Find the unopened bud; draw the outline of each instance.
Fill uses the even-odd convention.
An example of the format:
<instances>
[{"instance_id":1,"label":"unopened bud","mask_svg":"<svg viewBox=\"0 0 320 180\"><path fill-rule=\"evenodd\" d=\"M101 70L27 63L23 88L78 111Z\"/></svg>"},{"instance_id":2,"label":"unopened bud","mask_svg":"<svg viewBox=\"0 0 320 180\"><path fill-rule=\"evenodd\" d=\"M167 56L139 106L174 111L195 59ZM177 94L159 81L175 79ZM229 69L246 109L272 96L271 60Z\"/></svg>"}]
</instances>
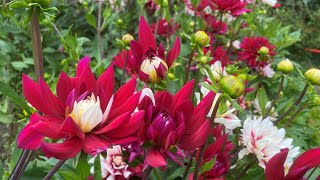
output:
<instances>
[{"instance_id":1,"label":"unopened bud","mask_svg":"<svg viewBox=\"0 0 320 180\"><path fill-rule=\"evenodd\" d=\"M277 66L278 70L284 73L289 73L293 71L294 69L293 63L288 59L280 61L278 65Z\"/></svg>"},{"instance_id":2,"label":"unopened bud","mask_svg":"<svg viewBox=\"0 0 320 180\"><path fill-rule=\"evenodd\" d=\"M235 99L239 97L243 94L245 87L243 81L239 78L233 75L228 75L224 77L220 80L220 83L221 89L233 99Z\"/></svg>"},{"instance_id":3,"label":"unopened bud","mask_svg":"<svg viewBox=\"0 0 320 180\"><path fill-rule=\"evenodd\" d=\"M168 75L167 75L170 80L171 78L171 80L175 79L175 77L173 73L168 73Z\"/></svg>"},{"instance_id":4,"label":"unopened bud","mask_svg":"<svg viewBox=\"0 0 320 180\"><path fill-rule=\"evenodd\" d=\"M168 7L168 0L163 0L161 6L164 7Z\"/></svg>"},{"instance_id":5,"label":"unopened bud","mask_svg":"<svg viewBox=\"0 0 320 180\"><path fill-rule=\"evenodd\" d=\"M122 41L125 45L129 45L132 40L134 40L134 37L133 36L129 34L126 34L122 36Z\"/></svg>"},{"instance_id":6,"label":"unopened bud","mask_svg":"<svg viewBox=\"0 0 320 180\"><path fill-rule=\"evenodd\" d=\"M208 44L210 40L207 34L203 31L198 31L194 34L195 42L202 47L204 47Z\"/></svg>"},{"instance_id":7,"label":"unopened bud","mask_svg":"<svg viewBox=\"0 0 320 180\"><path fill-rule=\"evenodd\" d=\"M306 79L310 82L315 85L320 85L320 70L318 69L313 68L308 70L307 70L304 75L305 75Z\"/></svg>"},{"instance_id":8,"label":"unopened bud","mask_svg":"<svg viewBox=\"0 0 320 180\"><path fill-rule=\"evenodd\" d=\"M247 80L247 75L245 74L240 74L239 73L238 78L240 78L243 82Z\"/></svg>"},{"instance_id":9,"label":"unopened bud","mask_svg":"<svg viewBox=\"0 0 320 180\"><path fill-rule=\"evenodd\" d=\"M123 20L121 19L119 19L116 21L117 25L123 25Z\"/></svg>"},{"instance_id":10,"label":"unopened bud","mask_svg":"<svg viewBox=\"0 0 320 180\"><path fill-rule=\"evenodd\" d=\"M189 26L192 27L194 27L195 24L194 21L190 21L192 22L189 22Z\"/></svg>"},{"instance_id":11,"label":"unopened bud","mask_svg":"<svg viewBox=\"0 0 320 180\"><path fill-rule=\"evenodd\" d=\"M269 53L269 48L265 46L262 46L259 50L258 52L263 55L268 55Z\"/></svg>"},{"instance_id":12,"label":"unopened bud","mask_svg":"<svg viewBox=\"0 0 320 180\"><path fill-rule=\"evenodd\" d=\"M199 60L200 63L203 64L207 64L208 59L207 56L201 56Z\"/></svg>"}]
</instances>

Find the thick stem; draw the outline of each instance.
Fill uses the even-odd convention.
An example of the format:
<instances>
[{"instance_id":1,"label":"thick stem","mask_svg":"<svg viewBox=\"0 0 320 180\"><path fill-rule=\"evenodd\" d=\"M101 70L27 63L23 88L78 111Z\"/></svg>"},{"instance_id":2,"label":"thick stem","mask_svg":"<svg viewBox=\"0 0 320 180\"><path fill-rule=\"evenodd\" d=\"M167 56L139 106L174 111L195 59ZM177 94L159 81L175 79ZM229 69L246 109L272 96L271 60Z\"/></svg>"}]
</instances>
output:
<instances>
[{"instance_id":1,"label":"thick stem","mask_svg":"<svg viewBox=\"0 0 320 180\"><path fill-rule=\"evenodd\" d=\"M282 90L283 85L284 81L284 77L282 74L281 78L277 93L269 108L268 108L264 117L262 118L264 119L269 116L270 113L272 109L275 105L279 97Z\"/></svg>"},{"instance_id":2,"label":"thick stem","mask_svg":"<svg viewBox=\"0 0 320 180\"><path fill-rule=\"evenodd\" d=\"M284 113L280 116L279 115L278 119L273 123L276 124L281 120L287 115L301 102L307 91L308 87L308 83L307 83L304 88L299 97L291 107Z\"/></svg>"},{"instance_id":3,"label":"thick stem","mask_svg":"<svg viewBox=\"0 0 320 180\"><path fill-rule=\"evenodd\" d=\"M143 175L142 180L147 180L150 175L151 171L152 171L152 167L148 165L148 167L146 169L144 174Z\"/></svg>"},{"instance_id":4,"label":"thick stem","mask_svg":"<svg viewBox=\"0 0 320 180\"><path fill-rule=\"evenodd\" d=\"M43 180L50 180L53 175L58 171L60 167L64 164L66 160L60 160L51 170L44 178Z\"/></svg>"},{"instance_id":5,"label":"thick stem","mask_svg":"<svg viewBox=\"0 0 320 180\"><path fill-rule=\"evenodd\" d=\"M18 176L17 179L21 179L20 178L28 164L35 154L35 151L30 151L26 160L21 169L21 171L20 171Z\"/></svg>"},{"instance_id":6,"label":"thick stem","mask_svg":"<svg viewBox=\"0 0 320 180\"><path fill-rule=\"evenodd\" d=\"M101 28L101 23L102 15L101 17L102 11L102 0L99 0L98 3L98 16L97 29L98 43L99 49L100 61L104 60L103 59L103 47L102 43Z\"/></svg>"},{"instance_id":7,"label":"thick stem","mask_svg":"<svg viewBox=\"0 0 320 180\"><path fill-rule=\"evenodd\" d=\"M192 160L193 158L196 154L196 149L191 155L189 159L189 161L185 171L182 179L184 180L188 178L187 177L189 170L192 165Z\"/></svg>"},{"instance_id":8,"label":"thick stem","mask_svg":"<svg viewBox=\"0 0 320 180\"><path fill-rule=\"evenodd\" d=\"M10 177L8 178L11 180L17 180L19 176L21 170L22 170L25 163L29 155L30 151L31 150L23 150L21 155L16 166L13 171Z\"/></svg>"},{"instance_id":9,"label":"thick stem","mask_svg":"<svg viewBox=\"0 0 320 180\"><path fill-rule=\"evenodd\" d=\"M204 145L202 145L197 159L198 159L196 164L194 173L193 178L193 180L197 180L198 179L200 167L202 163L203 156L209 142L209 135ZM212 127L214 123L214 119L215 119L219 106L220 103L223 98L221 97L223 97L221 94L220 96L216 102L216 103L213 110L210 120L210 123L211 127Z\"/></svg>"},{"instance_id":10,"label":"thick stem","mask_svg":"<svg viewBox=\"0 0 320 180\"><path fill-rule=\"evenodd\" d=\"M184 84L186 84L188 82L190 70L191 66L190 68L191 64L191 62L193 58L195 50L196 49L192 49L191 53L190 53L188 62L187 66L185 79Z\"/></svg>"}]
</instances>

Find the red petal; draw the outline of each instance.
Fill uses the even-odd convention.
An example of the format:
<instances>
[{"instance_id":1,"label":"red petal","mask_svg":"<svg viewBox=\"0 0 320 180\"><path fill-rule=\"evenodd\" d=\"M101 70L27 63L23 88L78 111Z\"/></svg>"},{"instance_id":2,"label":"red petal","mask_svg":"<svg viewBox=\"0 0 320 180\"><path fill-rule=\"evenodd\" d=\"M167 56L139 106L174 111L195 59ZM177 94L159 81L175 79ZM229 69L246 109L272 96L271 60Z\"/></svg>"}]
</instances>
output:
<instances>
[{"instance_id":1,"label":"red petal","mask_svg":"<svg viewBox=\"0 0 320 180\"><path fill-rule=\"evenodd\" d=\"M179 143L179 147L180 147L185 150L191 150L195 148L199 147L204 144L207 139L209 135L210 129L210 123L209 121L205 121L202 125L194 134L188 135L184 135Z\"/></svg>"},{"instance_id":2,"label":"red petal","mask_svg":"<svg viewBox=\"0 0 320 180\"><path fill-rule=\"evenodd\" d=\"M180 38L176 38L173 48L169 51L167 58L167 63L168 67L172 67L171 66L176 58L177 58L180 53L181 46L180 43Z\"/></svg>"},{"instance_id":3,"label":"red petal","mask_svg":"<svg viewBox=\"0 0 320 180\"><path fill-rule=\"evenodd\" d=\"M43 139L44 138L42 134L38 132L34 127L33 129L33 125L39 122L41 118L41 117L39 114L35 113L30 117L30 123L23 128L18 136L17 141L17 145L19 148L26 149L30 149L34 150L39 148Z\"/></svg>"},{"instance_id":4,"label":"red petal","mask_svg":"<svg viewBox=\"0 0 320 180\"><path fill-rule=\"evenodd\" d=\"M294 171L298 169L303 169L302 173L301 171L302 177L308 170L313 168L320 164L320 148L314 148L316 149L311 149L305 152L298 157L294 162L290 168L288 174L290 174ZM306 167L308 168L305 168Z\"/></svg>"},{"instance_id":5,"label":"red petal","mask_svg":"<svg viewBox=\"0 0 320 180\"><path fill-rule=\"evenodd\" d=\"M179 105L185 101L188 100L190 100L191 95L193 90L194 84L194 80L192 80L189 82L180 89L173 97L173 98L172 102L174 103L172 108L173 110Z\"/></svg>"},{"instance_id":6,"label":"red petal","mask_svg":"<svg viewBox=\"0 0 320 180\"><path fill-rule=\"evenodd\" d=\"M104 133L104 135L108 136L110 136L108 135L113 136L112 132L111 131L117 128L121 127L122 124L127 122L130 118L130 114L132 113L128 112L127 112L119 116L115 119L109 124L102 125L104 126L100 128L93 133L97 134L101 134Z\"/></svg>"},{"instance_id":7,"label":"red petal","mask_svg":"<svg viewBox=\"0 0 320 180\"><path fill-rule=\"evenodd\" d=\"M78 66L76 72L76 76L80 78L77 81L77 88L79 92L77 93L82 94L88 90L89 92L93 91L95 86L96 86L96 80L90 68L90 59L87 55L86 57L79 61Z\"/></svg>"},{"instance_id":8,"label":"red petal","mask_svg":"<svg viewBox=\"0 0 320 180\"><path fill-rule=\"evenodd\" d=\"M56 89L58 97L59 97L60 101L62 101L65 105L68 96L69 94L74 88L71 83L71 81L67 74L63 72L60 75L59 79L58 80Z\"/></svg>"},{"instance_id":9,"label":"red petal","mask_svg":"<svg viewBox=\"0 0 320 180\"><path fill-rule=\"evenodd\" d=\"M72 138L67 140L62 143L46 143L44 142L41 144L41 148L44 154L49 158L53 157L57 159L64 160L68 159L73 157L80 152L82 147L81 144L81 140L78 138Z\"/></svg>"},{"instance_id":10,"label":"red petal","mask_svg":"<svg viewBox=\"0 0 320 180\"><path fill-rule=\"evenodd\" d=\"M92 134L88 134L87 136L86 134L85 140L83 146L85 152L93 156L97 154L98 153L105 151L110 145L101 139L96 135Z\"/></svg>"},{"instance_id":11,"label":"red petal","mask_svg":"<svg viewBox=\"0 0 320 180\"><path fill-rule=\"evenodd\" d=\"M155 168L163 166L166 166L167 165L166 161L163 156L159 151L152 149L150 150L148 150L146 154L146 160L147 164Z\"/></svg>"},{"instance_id":12,"label":"red petal","mask_svg":"<svg viewBox=\"0 0 320 180\"><path fill-rule=\"evenodd\" d=\"M71 136L69 137L76 136L80 138L80 139L84 140L85 136L85 135L80 128L74 121L71 117L68 117L65 121L61 127L61 130L60 128L59 133L65 134Z\"/></svg>"},{"instance_id":13,"label":"red petal","mask_svg":"<svg viewBox=\"0 0 320 180\"><path fill-rule=\"evenodd\" d=\"M288 154L288 148L281 150L281 152L273 156L268 162L266 166L265 174L266 178L266 180L282 180L284 176L284 164Z\"/></svg>"},{"instance_id":14,"label":"red petal","mask_svg":"<svg viewBox=\"0 0 320 180\"><path fill-rule=\"evenodd\" d=\"M159 58L160 56L163 60L164 58L165 50L163 45L162 42L161 42L158 48L158 52ZM170 67L169 64L168 67Z\"/></svg>"},{"instance_id":15,"label":"red petal","mask_svg":"<svg viewBox=\"0 0 320 180\"><path fill-rule=\"evenodd\" d=\"M136 79L131 79L131 80L119 88L115 93L114 101L113 106L113 107L117 107L121 105L131 97L135 91L136 87Z\"/></svg>"},{"instance_id":16,"label":"red petal","mask_svg":"<svg viewBox=\"0 0 320 180\"><path fill-rule=\"evenodd\" d=\"M96 88L95 93L97 95L101 98L100 100L101 104L101 109L104 111L110 99L114 92L115 81L114 80L114 69L112 64L98 79ZM101 88L104 91L99 91L104 93L103 94L102 96L96 92ZM102 99L103 96L106 98L104 99Z\"/></svg>"},{"instance_id":17,"label":"red petal","mask_svg":"<svg viewBox=\"0 0 320 180\"><path fill-rule=\"evenodd\" d=\"M143 46L143 50L144 54L149 48L156 50L156 40L153 33L152 32L148 24L143 16L141 16L140 21L139 28L139 32L138 37L139 35L139 41L142 45Z\"/></svg>"},{"instance_id":18,"label":"red petal","mask_svg":"<svg viewBox=\"0 0 320 180\"><path fill-rule=\"evenodd\" d=\"M77 67L76 72L76 77L80 77L83 72L89 67L90 63L90 57L88 56L86 56L80 60Z\"/></svg>"}]
</instances>

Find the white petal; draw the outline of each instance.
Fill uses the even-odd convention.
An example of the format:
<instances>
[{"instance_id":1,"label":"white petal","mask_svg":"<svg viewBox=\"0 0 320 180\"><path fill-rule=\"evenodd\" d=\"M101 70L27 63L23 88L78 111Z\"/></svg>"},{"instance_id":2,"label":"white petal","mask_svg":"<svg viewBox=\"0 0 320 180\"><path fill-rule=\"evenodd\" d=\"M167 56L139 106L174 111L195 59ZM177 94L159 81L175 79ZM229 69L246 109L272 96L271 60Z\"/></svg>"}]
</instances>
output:
<instances>
[{"instance_id":1,"label":"white petal","mask_svg":"<svg viewBox=\"0 0 320 180\"><path fill-rule=\"evenodd\" d=\"M241 150L240 151L238 154L239 159L241 159L246 155L250 154L250 150L249 152L248 149L245 148Z\"/></svg>"},{"instance_id":2,"label":"white petal","mask_svg":"<svg viewBox=\"0 0 320 180\"><path fill-rule=\"evenodd\" d=\"M107 119L109 114L113 103L114 97L114 96L113 94L109 101L104 113L103 116L102 125Z\"/></svg>"},{"instance_id":3,"label":"white petal","mask_svg":"<svg viewBox=\"0 0 320 180\"><path fill-rule=\"evenodd\" d=\"M155 98L153 93L151 89L149 88L144 88L141 93L139 100L139 103L142 101L145 96L148 96L151 100L153 104L154 107L155 105Z\"/></svg>"}]
</instances>

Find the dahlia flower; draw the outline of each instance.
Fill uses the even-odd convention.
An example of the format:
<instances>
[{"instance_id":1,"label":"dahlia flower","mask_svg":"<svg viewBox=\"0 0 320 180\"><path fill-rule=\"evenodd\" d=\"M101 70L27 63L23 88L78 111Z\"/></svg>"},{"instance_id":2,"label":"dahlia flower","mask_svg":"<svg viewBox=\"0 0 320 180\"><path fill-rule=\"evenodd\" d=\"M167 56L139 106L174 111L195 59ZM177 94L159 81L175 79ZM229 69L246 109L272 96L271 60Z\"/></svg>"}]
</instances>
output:
<instances>
[{"instance_id":1,"label":"dahlia flower","mask_svg":"<svg viewBox=\"0 0 320 180\"><path fill-rule=\"evenodd\" d=\"M202 11L206 11L204 10L210 8L208 0L200 0L200 1L197 7L196 6L197 15L200 15ZM194 15L195 9L192 4L190 0L184 0L184 2L186 6L186 10L188 13L189 14Z\"/></svg>"},{"instance_id":2,"label":"dahlia flower","mask_svg":"<svg viewBox=\"0 0 320 180\"><path fill-rule=\"evenodd\" d=\"M211 8L211 9L220 11L220 12L232 14L230 15L235 16L239 16L244 13L249 12L250 12L250 10L245 8L245 7L247 3L248 2L244 2L240 0L209 0L209 4Z\"/></svg>"},{"instance_id":3,"label":"dahlia flower","mask_svg":"<svg viewBox=\"0 0 320 180\"><path fill-rule=\"evenodd\" d=\"M279 4L277 0L262 0L262 3L266 4L272 7L277 8L282 5L280 3Z\"/></svg>"},{"instance_id":4,"label":"dahlia flower","mask_svg":"<svg viewBox=\"0 0 320 180\"><path fill-rule=\"evenodd\" d=\"M242 51L238 53L238 56L239 60L246 61L249 67L253 68L257 68L264 67L271 61L271 59L275 54L274 50L275 48L266 38L262 37L244 37L239 47L243 50ZM261 48L266 49L267 54L260 54L259 51Z\"/></svg>"},{"instance_id":5,"label":"dahlia flower","mask_svg":"<svg viewBox=\"0 0 320 180\"><path fill-rule=\"evenodd\" d=\"M133 173L127 168L129 167L123 159L122 150L121 146L117 145L107 149L107 155L105 159L102 155L99 155L101 168L101 172L102 178L106 178L106 180L121 179L129 179L129 176ZM99 157L97 156L93 157L89 161L90 164L94 164L94 159ZM94 174L94 167L91 167L90 172L92 174Z\"/></svg>"},{"instance_id":6,"label":"dahlia flower","mask_svg":"<svg viewBox=\"0 0 320 180\"><path fill-rule=\"evenodd\" d=\"M174 22L172 19L169 23L166 19L159 19L158 23L157 32L158 35L165 37L172 35L175 31L177 27L178 29L178 25L174 24ZM156 23L154 23L150 25L150 27L153 33L155 33L156 29Z\"/></svg>"},{"instance_id":7,"label":"dahlia flower","mask_svg":"<svg viewBox=\"0 0 320 180\"><path fill-rule=\"evenodd\" d=\"M27 76L23 74L23 92L25 97L30 104L42 114L36 112L30 118L30 122L23 128L18 137L17 143L19 148L26 149L36 149L41 148L43 152L48 158L53 157L59 159L68 159L73 157L82 150L89 154L94 155L99 152L103 151L112 144L130 143L138 138L134 135L139 127L144 115L143 110L133 113L138 103L140 93L135 93L136 81L134 78L114 92L114 87L115 83L114 78L113 66L110 66L97 80L89 67L90 57L85 57L79 62L74 79L70 77L62 71L56 87L57 96L52 93L48 85L41 78L37 84ZM50 143L43 141L45 137L56 141Z\"/></svg>"},{"instance_id":8,"label":"dahlia flower","mask_svg":"<svg viewBox=\"0 0 320 180\"><path fill-rule=\"evenodd\" d=\"M221 23L219 22L221 21L216 18L217 17L210 15L208 15L204 17L205 21L206 21L207 27L209 27L211 33L217 34L221 34L222 35L227 33L228 29L228 27L226 23L222 21Z\"/></svg>"},{"instance_id":9,"label":"dahlia flower","mask_svg":"<svg viewBox=\"0 0 320 180\"><path fill-rule=\"evenodd\" d=\"M273 124L269 119L270 118L262 119L261 117L258 119L254 118L252 119L248 117L245 121L243 127L241 130L242 142L245 148L241 150L238 155L240 160L245 155L252 153L256 156L259 162L259 167L265 168L268 161L275 155L281 151L281 149L288 148L289 150L289 155L286 160L285 165L286 167L290 167L293 161L293 158L299 154L299 147L293 148L292 141L294 140L290 138L285 138L285 129L279 129L275 126Z\"/></svg>"},{"instance_id":10,"label":"dahlia flower","mask_svg":"<svg viewBox=\"0 0 320 180\"><path fill-rule=\"evenodd\" d=\"M132 76L133 77L135 77L135 73L134 73L132 68L131 61L128 60L132 57L132 52L129 50L123 50L121 51L115 56L113 58L112 64L116 67L122 69L126 68L126 73Z\"/></svg>"},{"instance_id":11,"label":"dahlia flower","mask_svg":"<svg viewBox=\"0 0 320 180\"><path fill-rule=\"evenodd\" d=\"M138 41L131 41L130 45L133 56L129 60L133 70L137 74L138 74L140 79L146 83L156 83L165 77L169 69L172 65L174 61L178 56L180 52L180 39L176 38L173 48L169 51L167 56L165 58L165 50L163 45L161 44L157 48L156 40L148 24L142 15L140 19L139 32L139 36Z\"/></svg>"},{"instance_id":12,"label":"dahlia flower","mask_svg":"<svg viewBox=\"0 0 320 180\"><path fill-rule=\"evenodd\" d=\"M168 157L176 162L181 164L179 158L183 157L182 150L191 150L201 146L206 140L209 134L210 126L210 122L205 118L209 110L215 95L214 93L210 93L194 108L193 104L190 98L193 89L194 81L191 81L183 87L174 96L165 91L157 92L154 96L151 90L146 88L142 90L140 105L138 107L139 110L145 110L145 120L139 132L141 140L144 142L148 142L151 146L146 152L146 163L151 166L154 167L166 166L166 158Z\"/></svg>"},{"instance_id":13,"label":"dahlia flower","mask_svg":"<svg viewBox=\"0 0 320 180\"><path fill-rule=\"evenodd\" d=\"M220 61L222 66L224 67L230 64L232 64L232 61L230 61L230 55L227 54L227 50L226 50L221 46L219 46L212 52L212 47L209 48L209 49L212 53L212 55L213 59L209 62L209 64L213 64L218 61Z\"/></svg>"},{"instance_id":14,"label":"dahlia flower","mask_svg":"<svg viewBox=\"0 0 320 180\"><path fill-rule=\"evenodd\" d=\"M293 163L290 168L289 168L285 166L285 162L288 156L290 156L291 155L287 153L290 153L288 148L284 148L286 149L283 149L277 154L271 158L267 164L265 172L266 180L285 180L306 179L303 177L307 172L307 171L313 168L316 168L320 163L320 148L311 149L301 154ZM320 177L318 176L317 180Z\"/></svg>"}]
</instances>

